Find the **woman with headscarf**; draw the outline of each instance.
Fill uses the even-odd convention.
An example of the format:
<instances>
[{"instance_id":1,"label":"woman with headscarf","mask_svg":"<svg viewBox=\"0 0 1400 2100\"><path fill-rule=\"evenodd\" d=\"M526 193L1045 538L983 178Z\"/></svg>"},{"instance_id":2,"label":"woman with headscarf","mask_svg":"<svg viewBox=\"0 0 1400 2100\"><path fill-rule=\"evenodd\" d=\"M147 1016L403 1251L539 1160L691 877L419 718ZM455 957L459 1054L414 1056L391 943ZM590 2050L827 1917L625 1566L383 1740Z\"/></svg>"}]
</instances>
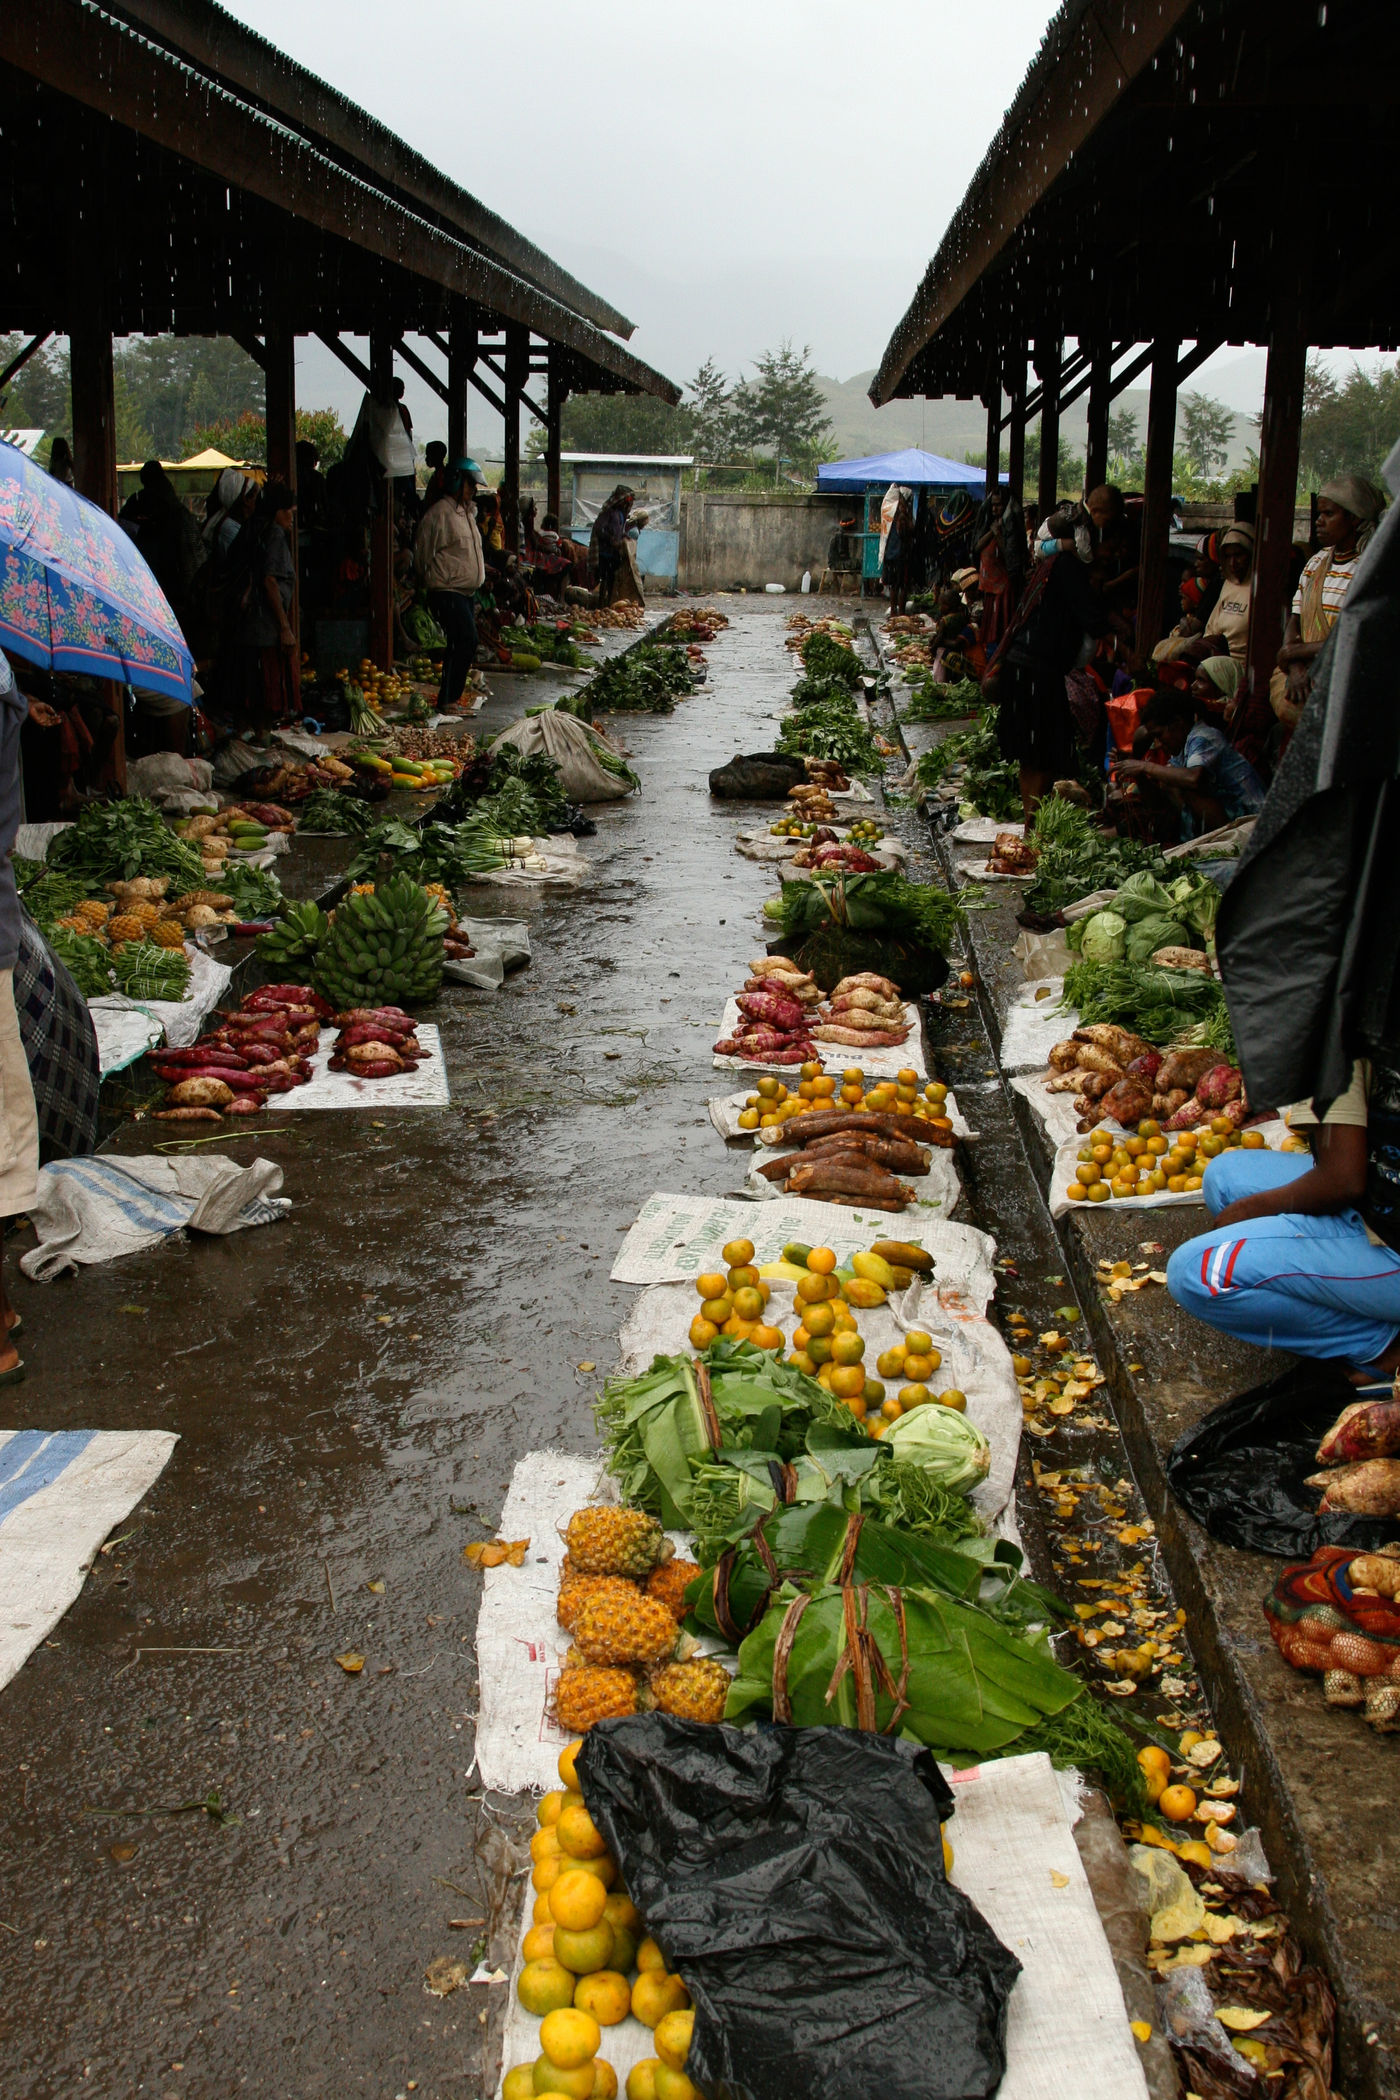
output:
<instances>
[{"instance_id":1,"label":"woman with headscarf","mask_svg":"<svg viewBox=\"0 0 1400 2100\"><path fill-rule=\"evenodd\" d=\"M1317 500L1317 537L1321 545L1303 569L1269 693L1275 712L1289 728L1297 724L1311 688L1313 663L1340 613L1360 557L1372 535L1385 503L1382 495L1369 480L1347 474L1323 485Z\"/></svg>"},{"instance_id":2,"label":"woman with headscarf","mask_svg":"<svg viewBox=\"0 0 1400 2100\"><path fill-rule=\"evenodd\" d=\"M1024 582L1027 556L1025 531L1019 504L1007 491L997 487L985 501L973 532L978 562L977 581L982 600L980 638L989 660L1004 636Z\"/></svg>"},{"instance_id":3,"label":"woman with headscarf","mask_svg":"<svg viewBox=\"0 0 1400 2100\"><path fill-rule=\"evenodd\" d=\"M1111 618L1091 583L1089 570L1074 551L1061 551L1037 563L982 690L998 706L997 739L1003 757L1017 763L1024 819L1028 827L1054 781L1077 771L1075 726L1069 702L1066 674L1090 659L1096 641L1109 631Z\"/></svg>"},{"instance_id":4,"label":"woman with headscarf","mask_svg":"<svg viewBox=\"0 0 1400 2100\"><path fill-rule=\"evenodd\" d=\"M913 546L914 515L911 490L898 484L895 502L884 537L880 579L888 590L891 616L902 616L906 611Z\"/></svg>"}]
</instances>

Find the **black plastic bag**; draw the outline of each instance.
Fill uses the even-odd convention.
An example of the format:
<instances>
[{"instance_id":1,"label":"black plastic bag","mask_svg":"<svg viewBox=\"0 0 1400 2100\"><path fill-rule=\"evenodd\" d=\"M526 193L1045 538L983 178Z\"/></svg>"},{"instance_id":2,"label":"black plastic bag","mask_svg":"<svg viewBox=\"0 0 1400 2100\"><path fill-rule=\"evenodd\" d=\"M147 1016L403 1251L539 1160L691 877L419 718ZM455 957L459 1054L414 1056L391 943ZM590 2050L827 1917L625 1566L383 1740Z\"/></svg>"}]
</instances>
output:
<instances>
[{"instance_id":1,"label":"black plastic bag","mask_svg":"<svg viewBox=\"0 0 1400 2100\"><path fill-rule=\"evenodd\" d=\"M1304 1484L1318 1470L1317 1447L1344 1407L1362 1397L1339 1370L1305 1360L1269 1383L1223 1403L1176 1442L1165 1468L1170 1487L1187 1512L1221 1544L1293 1560L1307 1560L1320 1545L1339 1545L1361 1550L1374 1548L1395 1535L1396 1520L1317 1512L1322 1491Z\"/></svg>"},{"instance_id":2,"label":"black plastic bag","mask_svg":"<svg viewBox=\"0 0 1400 2100\"><path fill-rule=\"evenodd\" d=\"M939 1824L953 1813L953 1797L930 1753L921 1746L844 1728L742 1730L690 1723L656 1712L595 1725L576 1761L586 1806L618 1859L629 1894L694 2000L696 2025L686 2074L713 2100L980 2100L996 2092L1004 2072L1007 2000L1021 1968L966 1897L944 1879Z\"/></svg>"},{"instance_id":3,"label":"black plastic bag","mask_svg":"<svg viewBox=\"0 0 1400 2100\"><path fill-rule=\"evenodd\" d=\"M713 797L730 800L785 800L791 788L808 778L803 759L776 752L763 752L736 756L726 766L712 770L709 776L709 791Z\"/></svg>"}]
</instances>

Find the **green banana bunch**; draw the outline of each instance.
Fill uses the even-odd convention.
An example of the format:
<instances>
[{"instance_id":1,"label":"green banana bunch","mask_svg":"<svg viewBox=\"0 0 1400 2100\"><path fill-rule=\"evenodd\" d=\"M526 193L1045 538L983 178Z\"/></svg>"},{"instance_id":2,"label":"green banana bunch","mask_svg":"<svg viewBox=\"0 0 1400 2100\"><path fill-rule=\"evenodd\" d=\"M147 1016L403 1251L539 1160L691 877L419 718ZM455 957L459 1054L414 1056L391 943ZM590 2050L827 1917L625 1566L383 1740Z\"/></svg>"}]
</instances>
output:
<instances>
[{"instance_id":1,"label":"green banana bunch","mask_svg":"<svg viewBox=\"0 0 1400 2100\"><path fill-rule=\"evenodd\" d=\"M443 939L450 920L440 906L409 875L397 874L371 892L349 895L338 907L316 955L314 981L317 989L338 1008L428 1000L438 989L442 977Z\"/></svg>"},{"instance_id":2,"label":"green banana bunch","mask_svg":"<svg viewBox=\"0 0 1400 2100\"><path fill-rule=\"evenodd\" d=\"M310 901L285 904L274 927L258 938L257 948L261 959L280 968L313 957L327 933L329 920L316 904Z\"/></svg>"}]
</instances>

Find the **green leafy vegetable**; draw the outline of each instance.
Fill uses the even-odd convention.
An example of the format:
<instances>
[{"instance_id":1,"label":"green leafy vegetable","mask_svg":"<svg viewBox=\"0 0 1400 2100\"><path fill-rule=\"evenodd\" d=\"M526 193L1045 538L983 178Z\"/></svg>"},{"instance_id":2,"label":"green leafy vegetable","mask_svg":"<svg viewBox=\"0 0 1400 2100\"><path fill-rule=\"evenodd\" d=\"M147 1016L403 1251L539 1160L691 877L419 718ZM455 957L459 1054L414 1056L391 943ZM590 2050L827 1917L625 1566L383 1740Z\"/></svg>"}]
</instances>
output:
<instances>
[{"instance_id":1,"label":"green leafy vegetable","mask_svg":"<svg viewBox=\"0 0 1400 2100\"><path fill-rule=\"evenodd\" d=\"M310 835L362 836L374 825L374 816L370 805L361 799L333 789L317 789L303 803L298 813L298 828L300 832Z\"/></svg>"},{"instance_id":2,"label":"green leafy vegetable","mask_svg":"<svg viewBox=\"0 0 1400 2100\"><path fill-rule=\"evenodd\" d=\"M694 676L684 647L644 641L602 665L576 700L589 714L627 712L671 713L678 698L694 690Z\"/></svg>"},{"instance_id":3,"label":"green leafy vegetable","mask_svg":"<svg viewBox=\"0 0 1400 2100\"><path fill-rule=\"evenodd\" d=\"M1088 811L1077 804L1053 796L1040 803L1030 837L1040 851L1034 880L1025 891L1026 908L1041 913L1053 913L1099 890L1121 891L1135 875L1160 878L1170 867L1157 847L1108 836L1095 826Z\"/></svg>"},{"instance_id":4,"label":"green leafy vegetable","mask_svg":"<svg viewBox=\"0 0 1400 2100\"><path fill-rule=\"evenodd\" d=\"M190 965L182 949L167 949L145 940L138 942L126 942L112 953L111 961L118 988L130 998L177 1002L185 997L189 987Z\"/></svg>"},{"instance_id":5,"label":"green leafy vegetable","mask_svg":"<svg viewBox=\"0 0 1400 2100\"><path fill-rule=\"evenodd\" d=\"M965 921L961 907L951 893L935 885L914 885L890 870L861 874L817 874L808 882L784 883L782 893L783 932L794 935L816 932L833 923L857 931L891 931L916 939L945 954Z\"/></svg>"},{"instance_id":6,"label":"green leafy vegetable","mask_svg":"<svg viewBox=\"0 0 1400 2100\"><path fill-rule=\"evenodd\" d=\"M824 629L816 627L802 641L799 652L805 671L810 678L837 683L851 689L860 682L863 672L860 661L852 648Z\"/></svg>"},{"instance_id":7,"label":"green leafy vegetable","mask_svg":"<svg viewBox=\"0 0 1400 2100\"><path fill-rule=\"evenodd\" d=\"M785 753L832 760L849 773L877 773L883 770L883 757L853 699L834 691L827 699L817 700L784 718L776 741L777 749Z\"/></svg>"},{"instance_id":8,"label":"green leafy vegetable","mask_svg":"<svg viewBox=\"0 0 1400 2100\"><path fill-rule=\"evenodd\" d=\"M173 895L205 885L203 859L193 847L177 837L151 802L136 798L108 804L87 804L74 823L52 837L46 861L51 870L72 876L85 885L82 895L98 895L107 882L169 875Z\"/></svg>"},{"instance_id":9,"label":"green leafy vegetable","mask_svg":"<svg viewBox=\"0 0 1400 2100\"><path fill-rule=\"evenodd\" d=\"M996 734L997 709L987 705L973 728L951 734L919 758L916 774L922 786L933 789L957 768L963 769L959 783L960 800L974 812L1000 819L1019 819L1022 813L1018 766L1002 757Z\"/></svg>"},{"instance_id":10,"label":"green leafy vegetable","mask_svg":"<svg viewBox=\"0 0 1400 2100\"><path fill-rule=\"evenodd\" d=\"M977 715L982 703L981 688L975 679L965 678L953 683L936 683L928 671L909 673L910 697L903 719L913 722L964 718Z\"/></svg>"},{"instance_id":11,"label":"green leafy vegetable","mask_svg":"<svg viewBox=\"0 0 1400 2100\"><path fill-rule=\"evenodd\" d=\"M40 928L52 953L69 971L83 996L90 999L103 996L113 990L112 955L103 942L90 936L80 935L65 927Z\"/></svg>"},{"instance_id":12,"label":"green leafy vegetable","mask_svg":"<svg viewBox=\"0 0 1400 2100\"><path fill-rule=\"evenodd\" d=\"M1082 1027L1113 1022L1159 1046L1181 1041L1186 1032L1209 1019L1224 1003L1223 987L1202 970L1164 968L1121 961L1109 964L1080 960L1065 973L1062 1008L1078 1010Z\"/></svg>"}]
</instances>

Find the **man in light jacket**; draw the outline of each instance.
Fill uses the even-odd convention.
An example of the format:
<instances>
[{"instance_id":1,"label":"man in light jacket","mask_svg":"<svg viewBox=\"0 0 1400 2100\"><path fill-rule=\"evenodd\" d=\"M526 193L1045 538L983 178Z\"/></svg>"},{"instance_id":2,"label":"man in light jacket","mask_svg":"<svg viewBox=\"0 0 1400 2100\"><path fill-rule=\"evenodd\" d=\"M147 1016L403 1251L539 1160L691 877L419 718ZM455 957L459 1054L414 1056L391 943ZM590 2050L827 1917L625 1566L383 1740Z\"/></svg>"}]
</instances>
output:
<instances>
[{"instance_id":1,"label":"man in light jacket","mask_svg":"<svg viewBox=\"0 0 1400 2100\"><path fill-rule=\"evenodd\" d=\"M473 598L486 577L482 543L475 516L476 487L481 473L472 459L459 459L445 469L443 495L427 509L417 529L414 544L414 568L427 593L429 607L447 639L438 699L439 710L446 710L459 702L476 658L477 638Z\"/></svg>"}]
</instances>

